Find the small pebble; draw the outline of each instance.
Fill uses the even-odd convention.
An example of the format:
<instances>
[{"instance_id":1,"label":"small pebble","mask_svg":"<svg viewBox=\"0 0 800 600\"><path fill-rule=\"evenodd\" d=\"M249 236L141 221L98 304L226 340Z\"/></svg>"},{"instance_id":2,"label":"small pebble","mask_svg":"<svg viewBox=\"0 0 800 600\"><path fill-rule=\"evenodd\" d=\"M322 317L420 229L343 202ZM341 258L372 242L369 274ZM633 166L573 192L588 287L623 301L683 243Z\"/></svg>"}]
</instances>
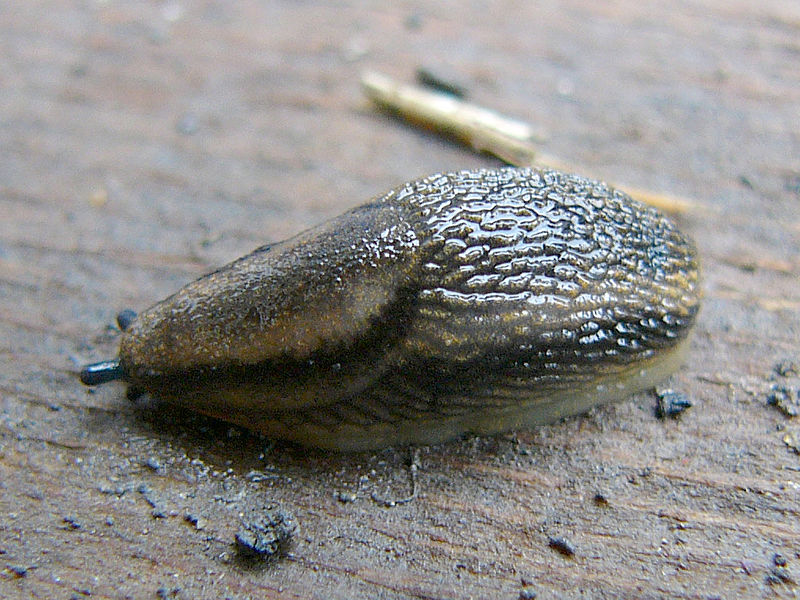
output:
<instances>
[{"instance_id":1,"label":"small pebble","mask_svg":"<svg viewBox=\"0 0 800 600\"><path fill-rule=\"evenodd\" d=\"M778 566L772 568L765 578L766 582L770 585L783 585L794 584L795 580L791 575L786 567L776 567Z\"/></svg>"},{"instance_id":2,"label":"small pebble","mask_svg":"<svg viewBox=\"0 0 800 600\"><path fill-rule=\"evenodd\" d=\"M333 495L335 499L344 504L354 502L356 499L356 493L350 492L334 491Z\"/></svg>"},{"instance_id":3,"label":"small pebble","mask_svg":"<svg viewBox=\"0 0 800 600\"><path fill-rule=\"evenodd\" d=\"M790 418L796 417L800 412L800 389L785 385L773 384L767 396L767 404L775 407L779 410L786 416Z\"/></svg>"},{"instance_id":4,"label":"small pebble","mask_svg":"<svg viewBox=\"0 0 800 600\"><path fill-rule=\"evenodd\" d=\"M550 537L548 540L549 547L557 551L564 556L571 557L575 555L575 548L568 540L562 537Z\"/></svg>"},{"instance_id":5,"label":"small pebble","mask_svg":"<svg viewBox=\"0 0 800 600\"><path fill-rule=\"evenodd\" d=\"M692 406L691 402L685 394L669 389L663 390L656 390L657 401L655 411L657 418L661 419L670 418L674 419L680 416L686 410Z\"/></svg>"},{"instance_id":6,"label":"small pebble","mask_svg":"<svg viewBox=\"0 0 800 600\"><path fill-rule=\"evenodd\" d=\"M796 583L788 568L788 561L781 553L775 553L772 558L773 566L765 577L766 582L770 585L791 585Z\"/></svg>"},{"instance_id":7,"label":"small pebble","mask_svg":"<svg viewBox=\"0 0 800 600\"><path fill-rule=\"evenodd\" d=\"M800 433L793 431L789 431L784 435L782 439L786 446L795 452L795 453L800 454Z\"/></svg>"},{"instance_id":8,"label":"small pebble","mask_svg":"<svg viewBox=\"0 0 800 600\"><path fill-rule=\"evenodd\" d=\"M18 578L22 578L26 577L30 568L25 566L17 565L12 565L7 568L14 576Z\"/></svg>"},{"instance_id":9,"label":"small pebble","mask_svg":"<svg viewBox=\"0 0 800 600\"><path fill-rule=\"evenodd\" d=\"M247 558L259 558L265 560L272 558L284 552L296 531L297 527L293 516L273 505L265 508L261 514L248 521L242 523L242 526L235 536L236 547L241 555Z\"/></svg>"},{"instance_id":10,"label":"small pebble","mask_svg":"<svg viewBox=\"0 0 800 600\"><path fill-rule=\"evenodd\" d=\"M790 359L784 359L777 363L774 368L775 372L782 377L800 377L800 364Z\"/></svg>"},{"instance_id":11,"label":"small pebble","mask_svg":"<svg viewBox=\"0 0 800 600\"><path fill-rule=\"evenodd\" d=\"M191 513L184 515L184 520L189 523L193 525L197 530L201 530L205 528L206 524L206 520L201 517L195 515Z\"/></svg>"},{"instance_id":12,"label":"small pebble","mask_svg":"<svg viewBox=\"0 0 800 600\"><path fill-rule=\"evenodd\" d=\"M145 462L145 466L155 472L159 472L163 470L163 466L157 458L153 457L149 457Z\"/></svg>"}]
</instances>

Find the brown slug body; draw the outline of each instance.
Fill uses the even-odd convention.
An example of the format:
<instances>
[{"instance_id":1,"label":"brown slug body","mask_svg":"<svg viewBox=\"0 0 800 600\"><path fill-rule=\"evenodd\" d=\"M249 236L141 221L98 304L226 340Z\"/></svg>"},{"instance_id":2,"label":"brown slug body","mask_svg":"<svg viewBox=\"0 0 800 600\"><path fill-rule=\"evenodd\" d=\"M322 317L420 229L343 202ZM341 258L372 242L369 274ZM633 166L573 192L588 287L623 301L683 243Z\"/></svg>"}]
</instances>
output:
<instances>
[{"instance_id":1,"label":"brown slug body","mask_svg":"<svg viewBox=\"0 0 800 600\"><path fill-rule=\"evenodd\" d=\"M555 171L510 168L439 174L404 185L333 220L286 241L264 247L192 283L137 317L123 333L118 360L86 366L80 377L89 385L119 378L152 395L264 433L306 445L347 450L371 449L399 443L437 443L465 432L490 433L553 421L651 386L680 365L682 348L699 306L698 269L693 246L668 219L602 183Z\"/></svg>"}]
</instances>

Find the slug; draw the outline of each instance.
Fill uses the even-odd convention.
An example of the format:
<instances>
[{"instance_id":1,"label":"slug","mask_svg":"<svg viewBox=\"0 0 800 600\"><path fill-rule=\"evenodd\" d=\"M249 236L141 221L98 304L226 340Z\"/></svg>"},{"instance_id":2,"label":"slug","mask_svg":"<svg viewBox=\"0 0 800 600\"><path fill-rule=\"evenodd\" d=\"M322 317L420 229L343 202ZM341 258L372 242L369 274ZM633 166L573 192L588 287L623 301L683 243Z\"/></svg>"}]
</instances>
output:
<instances>
[{"instance_id":1,"label":"slug","mask_svg":"<svg viewBox=\"0 0 800 600\"><path fill-rule=\"evenodd\" d=\"M137 316L125 314L118 358L84 367L80 379L89 386L120 378L134 389L265 434L310 446L341 450L367 450L398 444L433 444L466 433L488 434L551 422L653 386L680 365L699 304L698 266L694 246L669 219L603 183L552 170L503 168L438 174L408 183L292 239L263 247L199 279Z\"/></svg>"}]
</instances>

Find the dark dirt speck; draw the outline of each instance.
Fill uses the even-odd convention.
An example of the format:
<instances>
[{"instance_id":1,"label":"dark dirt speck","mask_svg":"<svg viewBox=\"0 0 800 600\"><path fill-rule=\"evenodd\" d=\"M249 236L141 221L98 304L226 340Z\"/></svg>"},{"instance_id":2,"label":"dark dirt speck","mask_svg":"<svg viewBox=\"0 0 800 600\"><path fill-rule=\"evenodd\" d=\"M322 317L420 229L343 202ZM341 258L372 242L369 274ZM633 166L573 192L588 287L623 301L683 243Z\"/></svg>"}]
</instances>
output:
<instances>
[{"instance_id":1,"label":"dark dirt speck","mask_svg":"<svg viewBox=\"0 0 800 600\"><path fill-rule=\"evenodd\" d=\"M555 550L564 556L571 557L575 555L575 548L570 541L563 537L550 537L548 540L549 547Z\"/></svg>"},{"instance_id":2,"label":"dark dirt speck","mask_svg":"<svg viewBox=\"0 0 800 600\"><path fill-rule=\"evenodd\" d=\"M243 558L254 559L270 559L279 555L285 551L297 528L294 516L280 509L275 504L264 508L260 513L252 515L250 519L243 522L241 527L235 536L235 542L238 551Z\"/></svg>"}]
</instances>

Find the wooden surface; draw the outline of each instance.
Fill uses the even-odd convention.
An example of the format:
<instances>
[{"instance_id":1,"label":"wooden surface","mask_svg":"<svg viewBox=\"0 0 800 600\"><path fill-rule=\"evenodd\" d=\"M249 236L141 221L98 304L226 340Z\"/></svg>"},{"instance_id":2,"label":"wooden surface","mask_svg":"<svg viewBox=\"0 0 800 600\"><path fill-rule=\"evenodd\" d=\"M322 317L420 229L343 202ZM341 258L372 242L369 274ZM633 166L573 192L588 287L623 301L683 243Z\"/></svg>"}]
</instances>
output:
<instances>
[{"instance_id":1,"label":"wooden surface","mask_svg":"<svg viewBox=\"0 0 800 600\"><path fill-rule=\"evenodd\" d=\"M446 3L138 2L9 2L0 9L0 594L4 598L518 598L525 590L543 598L680 598L799 597L800 574L800 456L785 443L800 425L766 402L772 385L798 392L800 378L776 374L776 363L800 358L800 7L794 0L553 2ZM128 403L121 385L87 391L75 378L81 364L115 355L114 314L124 308L143 309L215 265L315 224L406 180L440 170L497 164L370 110L362 100L356 79L363 69L378 69L408 81L419 65L445 73L469 87L473 100L536 123L550 137L543 149L608 180L690 196L697 208L680 219L703 257L705 298L688 364L670 382L695 404L680 420L656 420L650 393L550 427L420 449L419 498L405 505L384 509L369 496L402 497L408 493L407 451L399 448L372 455L338 456L309 452L147 401ZM238 559L233 534L270 502L294 516L300 526L284 558L261 566ZM569 540L575 555L566 557L547 544L552 536Z\"/></svg>"}]
</instances>

